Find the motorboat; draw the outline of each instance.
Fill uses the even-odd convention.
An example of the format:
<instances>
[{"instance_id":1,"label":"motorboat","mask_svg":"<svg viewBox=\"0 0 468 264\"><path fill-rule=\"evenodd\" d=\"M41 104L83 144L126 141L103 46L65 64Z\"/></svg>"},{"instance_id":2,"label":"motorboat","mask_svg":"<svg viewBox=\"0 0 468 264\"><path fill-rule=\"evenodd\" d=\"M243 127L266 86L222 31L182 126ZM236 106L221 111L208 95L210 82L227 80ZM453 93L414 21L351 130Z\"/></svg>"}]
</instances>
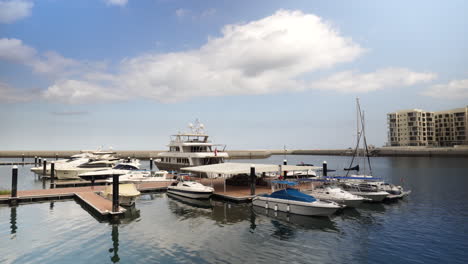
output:
<instances>
[{"instance_id":1,"label":"motorboat","mask_svg":"<svg viewBox=\"0 0 468 264\"><path fill-rule=\"evenodd\" d=\"M128 183L130 184L119 184L119 204L122 205L127 206L131 206L135 203L136 199L141 193L139 192L134 184ZM113 196L113 185L107 185L104 191L101 192L101 195L106 198L110 200L112 200Z\"/></svg>"},{"instance_id":2,"label":"motorboat","mask_svg":"<svg viewBox=\"0 0 468 264\"><path fill-rule=\"evenodd\" d=\"M272 183L279 185L288 186L270 194L264 194L254 197L252 202L254 206L265 207L263 208L294 214L312 216L329 216L335 213L339 209L343 207L338 204L330 201L322 201L310 195L301 192L297 189L290 187L298 185L296 182L284 181L273 181Z\"/></svg>"},{"instance_id":3,"label":"motorboat","mask_svg":"<svg viewBox=\"0 0 468 264\"><path fill-rule=\"evenodd\" d=\"M174 182L169 186L167 188L167 192L190 198L199 199L207 199L213 194L214 190L214 188L206 186L198 182L192 181L185 181L181 180L179 181Z\"/></svg>"},{"instance_id":4,"label":"motorboat","mask_svg":"<svg viewBox=\"0 0 468 264\"><path fill-rule=\"evenodd\" d=\"M381 202L389 196L389 193L385 191L381 191L376 188L371 188L361 189L359 184L354 183L350 182L342 182L340 186L341 187L345 190L352 194L360 196L369 199L369 201L374 202Z\"/></svg>"},{"instance_id":5,"label":"motorboat","mask_svg":"<svg viewBox=\"0 0 468 264\"><path fill-rule=\"evenodd\" d=\"M104 159L100 160L91 160L87 162L81 164L77 166L71 166L69 167L56 169L56 176L59 180L80 179L79 175L87 172L96 171L107 169L114 167L119 160L117 159Z\"/></svg>"},{"instance_id":6,"label":"motorboat","mask_svg":"<svg viewBox=\"0 0 468 264\"><path fill-rule=\"evenodd\" d=\"M339 204L346 205L346 207L357 207L361 204L368 199L361 196L356 195L342 189L336 186L330 185L323 185L312 190L304 193L309 194L318 199L323 200L333 201Z\"/></svg>"},{"instance_id":7,"label":"motorboat","mask_svg":"<svg viewBox=\"0 0 468 264\"><path fill-rule=\"evenodd\" d=\"M195 124L189 124L190 132L181 132L172 136L169 145L169 151L165 152L159 153L157 159L154 161L159 170L176 171L181 171L181 168L214 164L223 163L225 159L229 157L227 152L224 151L225 145L214 144L209 140L209 136L206 134L204 125L197 120L196 119Z\"/></svg>"},{"instance_id":8,"label":"motorboat","mask_svg":"<svg viewBox=\"0 0 468 264\"><path fill-rule=\"evenodd\" d=\"M133 183L154 182L170 182L174 181L173 179L169 179L167 178L168 172L166 171L151 171L139 170L135 170L133 171L129 171L123 175L119 176L119 182L122 183ZM110 182L113 180L111 179L106 180Z\"/></svg>"},{"instance_id":9,"label":"motorboat","mask_svg":"<svg viewBox=\"0 0 468 264\"><path fill-rule=\"evenodd\" d=\"M90 181L93 180L99 180L111 178L114 175L120 175L118 176L124 175L130 172L135 171L140 169L140 165L139 160L132 160L134 161L119 163L112 168L111 169L107 169L95 170L87 172L81 173L77 176L82 179Z\"/></svg>"},{"instance_id":10,"label":"motorboat","mask_svg":"<svg viewBox=\"0 0 468 264\"><path fill-rule=\"evenodd\" d=\"M77 166L84 163L88 162L90 158L96 157L91 153L89 153L85 152L87 153L82 153L74 155L67 159L63 159L52 161L53 163L54 161L54 168L55 170L64 168L69 167ZM39 166L31 168L30 170L35 173L40 175L44 174L43 165L39 165ZM45 175L51 175L51 162L46 163L46 171Z\"/></svg>"}]
</instances>

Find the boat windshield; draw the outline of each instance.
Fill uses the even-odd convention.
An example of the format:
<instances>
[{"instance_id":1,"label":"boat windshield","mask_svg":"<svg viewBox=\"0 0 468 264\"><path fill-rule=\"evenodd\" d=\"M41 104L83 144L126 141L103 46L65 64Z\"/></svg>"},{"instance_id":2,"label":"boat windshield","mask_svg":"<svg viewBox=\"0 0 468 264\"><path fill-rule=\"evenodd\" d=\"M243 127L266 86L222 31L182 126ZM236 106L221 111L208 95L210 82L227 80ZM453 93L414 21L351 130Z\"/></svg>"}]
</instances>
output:
<instances>
[{"instance_id":1,"label":"boat windshield","mask_svg":"<svg viewBox=\"0 0 468 264\"><path fill-rule=\"evenodd\" d=\"M124 164L119 164L115 166L114 169L127 170L138 170L138 168L132 165Z\"/></svg>"}]
</instances>

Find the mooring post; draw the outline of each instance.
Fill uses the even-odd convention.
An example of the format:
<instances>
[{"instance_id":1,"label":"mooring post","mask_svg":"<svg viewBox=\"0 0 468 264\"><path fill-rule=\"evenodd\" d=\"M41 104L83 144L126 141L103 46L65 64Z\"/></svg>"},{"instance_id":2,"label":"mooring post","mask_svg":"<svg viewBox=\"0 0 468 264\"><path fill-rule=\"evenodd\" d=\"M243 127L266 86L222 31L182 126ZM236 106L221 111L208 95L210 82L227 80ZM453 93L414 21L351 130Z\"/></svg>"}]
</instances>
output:
<instances>
[{"instance_id":1,"label":"mooring post","mask_svg":"<svg viewBox=\"0 0 468 264\"><path fill-rule=\"evenodd\" d=\"M323 172L322 171L323 176L327 176L327 162L325 161L323 162L323 166L322 170Z\"/></svg>"},{"instance_id":2,"label":"mooring post","mask_svg":"<svg viewBox=\"0 0 468 264\"><path fill-rule=\"evenodd\" d=\"M112 211L114 212L118 212L119 210L119 175L115 175L114 173L113 178L113 192L112 207Z\"/></svg>"},{"instance_id":3,"label":"mooring post","mask_svg":"<svg viewBox=\"0 0 468 264\"><path fill-rule=\"evenodd\" d=\"M34 158L34 165L37 166L37 162L38 160L36 155Z\"/></svg>"},{"instance_id":4,"label":"mooring post","mask_svg":"<svg viewBox=\"0 0 468 264\"><path fill-rule=\"evenodd\" d=\"M41 157L38 157L38 166L41 166L42 162L42 161Z\"/></svg>"},{"instance_id":5,"label":"mooring post","mask_svg":"<svg viewBox=\"0 0 468 264\"><path fill-rule=\"evenodd\" d=\"M24 152L22 155L22 162L24 163ZM23 165L24 165L25 164L23 164Z\"/></svg>"},{"instance_id":6,"label":"mooring post","mask_svg":"<svg viewBox=\"0 0 468 264\"><path fill-rule=\"evenodd\" d=\"M56 152L55 156L55 160L58 160L58 154Z\"/></svg>"},{"instance_id":7,"label":"mooring post","mask_svg":"<svg viewBox=\"0 0 468 264\"><path fill-rule=\"evenodd\" d=\"M47 169L46 168L47 164L47 160L45 159L44 158L43 165L43 176L47 175L46 174Z\"/></svg>"},{"instance_id":8,"label":"mooring post","mask_svg":"<svg viewBox=\"0 0 468 264\"><path fill-rule=\"evenodd\" d=\"M283 161L283 165L287 165L287 161L285 158ZM284 172L284 179L286 179L287 173L286 169Z\"/></svg>"},{"instance_id":9,"label":"mooring post","mask_svg":"<svg viewBox=\"0 0 468 264\"><path fill-rule=\"evenodd\" d=\"M55 187L54 185L55 173L55 162L51 162L51 176L50 187L51 189Z\"/></svg>"},{"instance_id":10,"label":"mooring post","mask_svg":"<svg viewBox=\"0 0 468 264\"><path fill-rule=\"evenodd\" d=\"M255 195L255 189L256 181L255 168L253 164L252 164L250 169L251 185L251 193L249 194L254 195Z\"/></svg>"},{"instance_id":11,"label":"mooring post","mask_svg":"<svg viewBox=\"0 0 468 264\"><path fill-rule=\"evenodd\" d=\"M18 172L18 168L15 164L12 168L12 180L11 197L17 198L17 182Z\"/></svg>"},{"instance_id":12,"label":"mooring post","mask_svg":"<svg viewBox=\"0 0 468 264\"><path fill-rule=\"evenodd\" d=\"M129 162L130 164L131 159L129 156L127 159L128 164Z\"/></svg>"},{"instance_id":13,"label":"mooring post","mask_svg":"<svg viewBox=\"0 0 468 264\"><path fill-rule=\"evenodd\" d=\"M153 158L150 158L150 169L152 172L153 168Z\"/></svg>"}]
</instances>

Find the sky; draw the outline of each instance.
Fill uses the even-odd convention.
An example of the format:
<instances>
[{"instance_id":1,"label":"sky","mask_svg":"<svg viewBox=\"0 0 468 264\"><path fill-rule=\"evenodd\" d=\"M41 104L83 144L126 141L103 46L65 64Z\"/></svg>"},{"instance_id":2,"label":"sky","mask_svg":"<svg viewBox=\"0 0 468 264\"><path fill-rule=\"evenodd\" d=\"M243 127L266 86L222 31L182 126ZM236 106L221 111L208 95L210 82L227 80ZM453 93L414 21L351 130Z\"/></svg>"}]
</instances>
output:
<instances>
[{"instance_id":1,"label":"sky","mask_svg":"<svg viewBox=\"0 0 468 264\"><path fill-rule=\"evenodd\" d=\"M387 112L415 108L436 111L468 106L468 1L332 1L242 1L116 0L85 0L77 1L55 0L0 0L0 150L53 150L94 149L101 146L122 150L165 150L170 135L187 130L188 123L200 120L215 143L226 144L228 149L303 149L346 148L355 145L355 102L358 97L365 113L368 144L382 147L387 141Z\"/></svg>"}]
</instances>

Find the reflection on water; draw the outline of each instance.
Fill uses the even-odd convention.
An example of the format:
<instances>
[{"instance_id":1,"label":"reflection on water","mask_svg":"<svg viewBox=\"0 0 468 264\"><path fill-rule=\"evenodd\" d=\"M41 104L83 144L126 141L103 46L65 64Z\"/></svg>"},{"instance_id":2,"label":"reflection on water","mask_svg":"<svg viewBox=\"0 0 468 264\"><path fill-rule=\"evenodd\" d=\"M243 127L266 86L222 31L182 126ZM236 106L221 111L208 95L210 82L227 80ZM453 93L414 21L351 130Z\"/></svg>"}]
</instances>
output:
<instances>
[{"instance_id":1,"label":"reflection on water","mask_svg":"<svg viewBox=\"0 0 468 264\"><path fill-rule=\"evenodd\" d=\"M110 258L113 264L114 263L118 263L120 260L120 258L118 254L119 248L119 228L118 224L113 224L112 226L112 230L111 234L112 242L113 247L109 249L109 253L112 253L112 255Z\"/></svg>"},{"instance_id":2,"label":"reflection on water","mask_svg":"<svg viewBox=\"0 0 468 264\"><path fill-rule=\"evenodd\" d=\"M14 238L17 231L17 221L16 223L17 217L17 208L18 207L14 206L10 208L10 230L12 240Z\"/></svg>"}]
</instances>

